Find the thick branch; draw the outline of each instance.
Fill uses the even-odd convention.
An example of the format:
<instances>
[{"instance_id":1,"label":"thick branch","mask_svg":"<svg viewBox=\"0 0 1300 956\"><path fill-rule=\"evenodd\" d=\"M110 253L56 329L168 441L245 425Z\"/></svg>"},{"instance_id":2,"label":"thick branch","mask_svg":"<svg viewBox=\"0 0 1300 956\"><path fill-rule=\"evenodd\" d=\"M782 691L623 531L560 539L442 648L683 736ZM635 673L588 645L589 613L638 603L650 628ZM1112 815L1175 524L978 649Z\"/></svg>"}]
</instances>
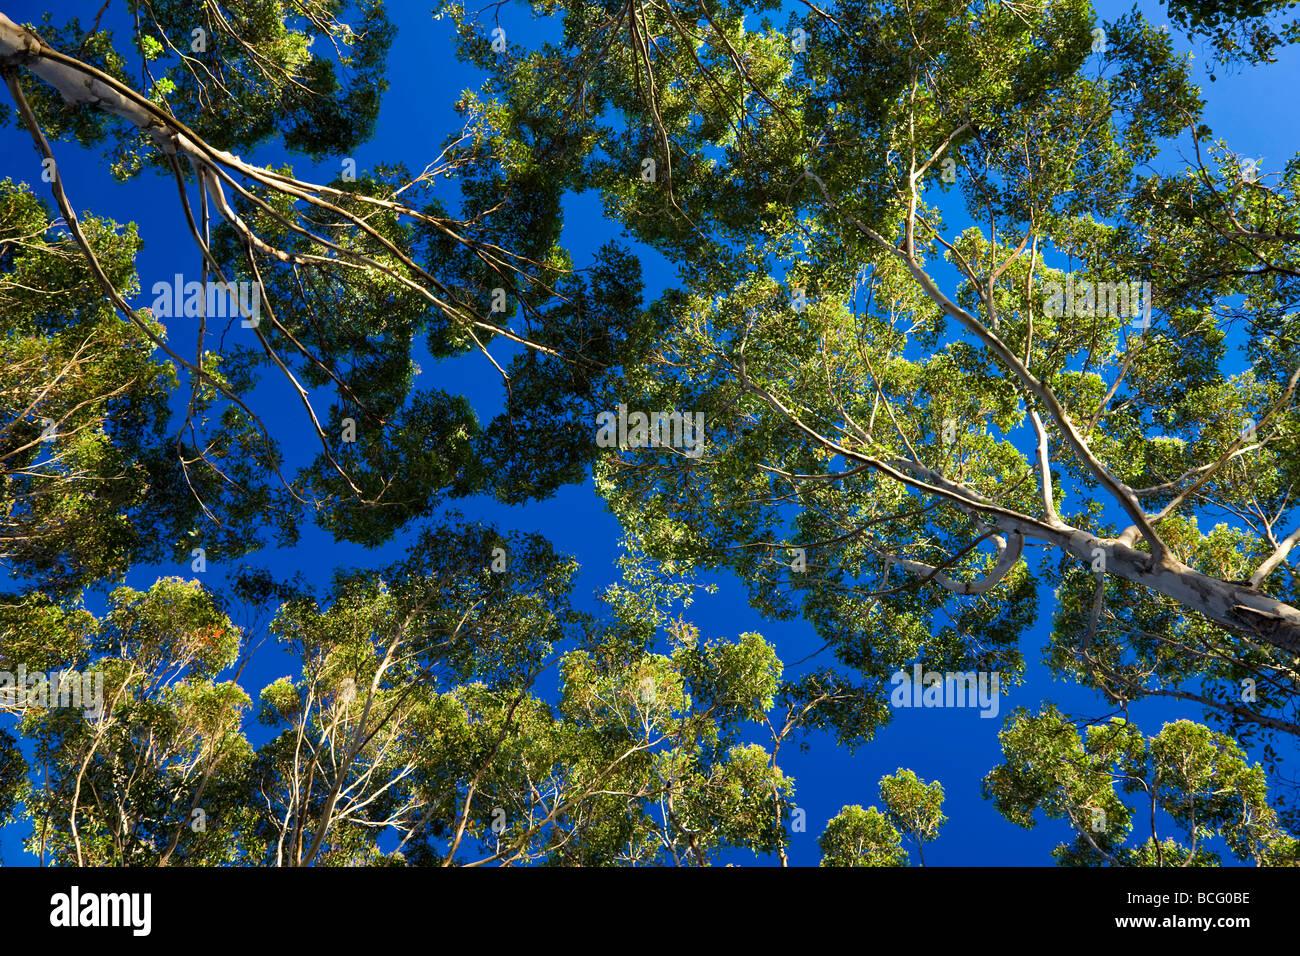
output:
<instances>
[{"instance_id":1,"label":"thick branch","mask_svg":"<svg viewBox=\"0 0 1300 956\"><path fill-rule=\"evenodd\" d=\"M1214 578L1190 568L1170 555L1158 563L1151 554L1136 550L1126 540L1102 538L1063 523L1056 526L995 504L973 489L951 481L914 460L896 459L885 461L839 443L806 424L770 392L749 380L742 366L740 373L745 386L759 395L801 432L844 459L865 464L887 477L917 491L942 498L967 515L1004 530L1049 543L1090 564L1100 555L1104 558L1106 573L1156 591L1223 627L1250 635L1295 657L1300 657L1300 610L1263 594L1254 588Z\"/></svg>"},{"instance_id":2,"label":"thick branch","mask_svg":"<svg viewBox=\"0 0 1300 956\"><path fill-rule=\"evenodd\" d=\"M1267 577L1279 566L1284 562L1290 552L1300 541L1300 526L1298 526L1259 567L1250 578L1251 587L1258 588Z\"/></svg>"},{"instance_id":3,"label":"thick branch","mask_svg":"<svg viewBox=\"0 0 1300 956\"><path fill-rule=\"evenodd\" d=\"M894 562L915 573L925 575L946 590L959 595L972 595L984 593L996 586L1016 564L1023 553L1024 537L1018 532L1013 532L1006 538L995 535L994 539L998 546L998 558L985 577L971 582L956 580L940 570L920 562L903 558L894 558Z\"/></svg>"},{"instance_id":4,"label":"thick branch","mask_svg":"<svg viewBox=\"0 0 1300 956\"><path fill-rule=\"evenodd\" d=\"M1110 472L1102 462L1095 457L1052 391L1032 374L1000 338L966 310L948 298L907 249L896 246L850 213L845 215L865 235L900 259L929 298L981 341L1020 381L1045 407L1078 458L1121 505L1149 544L1158 561L1165 558L1167 549L1131 489ZM807 177L817 183L826 202L833 208L839 209L827 192L824 182L814 173L806 172Z\"/></svg>"}]
</instances>

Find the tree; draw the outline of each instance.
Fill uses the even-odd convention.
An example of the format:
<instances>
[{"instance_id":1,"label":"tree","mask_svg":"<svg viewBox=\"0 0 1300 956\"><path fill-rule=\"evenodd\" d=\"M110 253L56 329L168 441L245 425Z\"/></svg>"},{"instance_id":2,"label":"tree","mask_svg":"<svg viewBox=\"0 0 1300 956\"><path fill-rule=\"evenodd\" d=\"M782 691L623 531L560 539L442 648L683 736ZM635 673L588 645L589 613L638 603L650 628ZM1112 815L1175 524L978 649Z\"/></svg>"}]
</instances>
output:
<instances>
[{"instance_id":1,"label":"tree","mask_svg":"<svg viewBox=\"0 0 1300 956\"><path fill-rule=\"evenodd\" d=\"M30 688L11 703L20 717L19 728L34 745L33 770L39 770L23 797L24 808L32 826L27 848L43 862L81 865L151 865L168 863L184 830L203 821L201 847L190 862L213 864L232 862L235 842L230 826L206 828L206 814L228 821L247 814L247 797L238 786L252 751L241 730L241 718L251 701L235 681L216 679L236 662L241 634L199 582L160 578L146 593L122 586L112 593L108 613L100 620L83 610L56 617L53 609L46 609L44 634L24 627L31 613L9 612L4 623L5 650L21 661L51 660L38 679L53 686L60 673L95 674L95 699L82 698L80 709L41 699ZM51 647L37 649L52 630L60 640Z\"/></svg>"},{"instance_id":2,"label":"tree","mask_svg":"<svg viewBox=\"0 0 1300 956\"><path fill-rule=\"evenodd\" d=\"M864 811L860 805L845 806L838 815L830 820L819 842L822 853L821 866L908 866L908 853L902 844L904 834L916 845L920 865L924 865L923 844L934 839L946 818L942 813L943 788L937 781L927 785L911 771L900 767L896 774L883 776L879 783L881 800L885 806L883 813L874 806Z\"/></svg>"},{"instance_id":3,"label":"tree","mask_svg":"<svg viewBox=\"0 0 1300 956\"><path fill-rule=\"evenodd\" d=\"M924 865L923 844L935 840L940 828L947 818L942 814L943 788L937 781L929 784L922 781L910 770L899 768L896 775L883 777L880 782L880 794L885 807L885 817L899 832L909 838L916 846L920 863Z\"/></svg>"},{"instance_id":4,"label":"tree","mask_svg":"<svg viewBox=\"0 0 1300 956\"><path fill-rule=\"evenodd\" d=\"M1073 844L1060 844L1052 854L1064 865L1178 866L1219 864L1219 854L1204 845L1214 838L1222 839L1233 856L1263 865L1300 865L1300 844L1279 827L1277 815L1268 802L1263 767L1246 763L1240 747L1229 737L1188 721L1169 723L1154 737L1148 738L1122 717L1080 730L1050 706L1034 717L1021 709L1000 736L1007 761L985 777L985 790L1005 817L1026 827L1034 827L1036 810L1053 819L1066 819L1076 833ZM1126 843L1136 820L1149 821L1150 836L1138 846ZM1157 811L1171 819L1184 840L1160 837ZM1125 803L1119 792L1136 796L1137 808Z\"/></svg>"},{"instance_id":5,"label":"tree","mask_svg":"<svg viewBox=\"0 0 1300 956\"><path fill-rule=\"evenodd\" d=\"M177 554L185 527L167 519L169 507L148 496L150 486L167 481L166 399L175 382L169 367L153 358L153 347L142 333L121 323L94 289L87 265L70 241L58 235L40 201L25 187L6 180L0 184L0 305L7 333L0 347L0 561L17 575L40 581L44 588L61 592L124 572L132 563L157 557L170 543ZM129 288L137 283L132 264L139 241L133 231L92 217L85 228L118 286Z\"/></svg>"},{"instance_id":6,"label":"tree","mask_svg":"<svg viewBox=\"0 0 1300 956\"><path fill-rule=\"evenodd\" d=\"M383 87L384 54L392 31L380 2L271 3L225 12L218 4L131 4L135 22L121 41L108 26L43 22L41 32L0 15L0 57L21 124L28 130L66 226L98 286L118 313L190 379L191 402L181 429L193 442L177 456L186 469L235 487L231 498L256 499L259 512L290 542L304 512L341 538L371 545L387 540L403 522L429 515L444 499L487 491L512 502L544 497L581 476L595 453L584 424L616 358L640 347L627 323L641 304L638 263L613 244L600 251L588 277L577 274L558 241L560 220L551 167L566 160L548 144L532 149L509 148L500 115L465 101L466 126L417 177L398 167L358 173L349 152L371 133ZM164 282L150 287L149 308L130 304L79 223L50 138L104 146L114 174L127 179L147 169L175 179L179 214L193 236L200 266L179 290ZM502 378L507 409L484 428L461 396L416 388L412 348L420 337L439 360L478 349ZM249 402L264 367L285 378L321 448L315 461L295 476L282 475L280 441ZM317 185L239 157L274 136L311 158L339 157L341 174L331 185ZM192 358L163 340L155 320L181 310L198 323ZM225 515L203 487L190 489L203 506L201 537L228 534ZM439 176L460 182L460 219L430 193ZM239 475L225 470L220 448L237 442L247 463ZM310 392L331 390L336 400L327 414L316 410ZM487 348L495 341L520 351L503 366ZM137 60L146 89L131 86L127 60ZM243 332L223 334L236 317Z\"/></svg>"},{"instance_id":7,"label":"tree","mask_svg":"<svg viewBox=\"0 0 1300 956\"><path fill-rule=\"evenodd\" d=\"M450 524L429 530L405 561L381 571L340 574L326 601L252 573L240 585L244 601L282 601L268 630L302 663L301 674L272 682L260 692L256 716L276 732L263 746L250 747L241 719L253 701L238 682L252 648L215 596L195 582L162 579L146 592L118 588L102 620L84 612L51 622L71 648L92 647L104 678L100 714L19 701L20 727L36 749L23 809L32 826L28 849L50 862L83 865L346 865L358 863L433 865L540 862L569 865L709 864L730 849L783 855L793 783L752 735L773 708L781 667L771 646L754 633L732 641L701 642L696 628L673 624L670 654L650 651L656 629L625 606L599 624L568 605L574 566L535 536L506 538L489 528ZM33 659L49 633L24 638L11 617L4 642L21 659ZM560 695L552 705L533 693L540 674L557 667ZM489 563L498 546L510 554L510 571L493 573ZM394 846L380 848L385 831L398 835Z\"/></svg>"},{"instance_id":8,"label":"tree","mask_svg":"<svg viewBox=\"0 0 1300 956\"><path fill-rule=\"evenodd\" d=\"M1100 24L1087 0L809 4L777 28L774 1L531 2L563 27L559 43L505 43L455 1L441 5L462 57L488 77L456 102L465 125L428 164L357 170L352 152L374 132L394 28L378 0L132 3L110 14L21 25L0 13L0 70L34 154L22 184L0 183L0 558L21 580L0 602L0 671L41 670L46 690L0 697L26 747L0 729L0 819L22 815L42 861L115 865L708 865L743 849L787 863L795 792L777 757L794 737L825 730L852 749L889 720L893 678L913 666L1022 679L1024 635L1050 593L1048 666L1101 698L1106 718L1016 714L984 792L1011 822L1066 819L1076 835L1055 854L1064 865L1291 864L1300 812L1278 771L1277 741L1295 745L1300 654L1299 160L1270 172L1207 129L1187 58L1137 12ZM546 497L589 472L626 533L624 575L596 617L573 607L574 563L536 534L506 535L444 509L482 492L514 505ZM58 160L69 145L98 151L117 178L163 177L193 243L193 271L157 284L136 276L137 230L83 212ZM220 587L169 576L132 588L123 577L151 561L251 555L271 538L292 545L303 520L370 548L412 531L405 559L340 571L326 590L246 565ZM943 826L943 787L903 769L880 780L882 809L845 806L820 839L824 865L902 865ZM761 635L706 642L683 614L698 572L733 571L768 618L806 617L833 657L792 678ZM1266 64L1295 28L1272 29L1279 3L1169 5L1177 26L1211 39L1223 63ZM565 195L595 192L612 221L677 268L677 283L648 304L635 250L610 241L581 269L560 242ZM484 424L466 396L418 382L421 343L437 362L478 351L503 385L504 411ZM307 460L269 426L260 388L274 376L288 389L314 442ZM1178 700L1214 726L1178 720L1148 739L1119 714L1144 697ZM48 706L49 674L99 673L102 713ZM261 688L246 681L248 659L272 637L294 663L291 672ZM242 158L276 143L327 171L323 177ZM607 450L592 423L615 407L643 418ZM1150 834L1131 841L1137 810L1150 811ZM272 735L254 746L252 716Z\"/></svg>"},{"instance_id":9,"label":"tree","mask_svg":"<svg viewBox=\"0 0 1300 956\"><path fill-rule=\"evenodd\" d=\"M1194 701L1243 733L1297 733L1291 682L1300 645L1300 607L1288 557L1297 541L1297 424L1293 270L1294 163L1277 176L1230 158L1204 125L1187 64L1168 36L1134 14L1099 26L1085 2L1004 5L853 3L746 31L737 5L684 22L674 6L599 13L576 1L565 4L566 48L517 54L522 62L571 64L558 88L586 90L572 122L595 133L583 176L633 234L671 257L684 279L648 310L662 328L660 345L626 374L620 397L630 407L702 411L709 428L705 454L633 446L597 463L600 486L645 553L686 568L730 568L750 584L755 605L780 616L802 608L844 664L866 676L862 707L872 707L889 675L913 662L1016 674L1023 667L1016 637L1034 617L1034 592L1059 585L1051 661L1121 704L1154 693ZM513 61L488 59L467 43L505 107L521 115L560 109L563 95L524 84ZM1180 135L1203 157L1167 174L1144 166ZM639 156L656 158L663 179L638 183ZM1242 369L1229 339L1239 318L1247 324ZM946 228L960 197L972 223L959 232Z\"/></svg>"},{"instance_id":10,"label":"tree","mask_svg":"<svg viewBox=\"0 0 1300 956\"><path fill-rule=\"evenodd\" d=\"M819 842L822 853L821 866L834 867L857 866L906 866L907 855L901 844L901 837L875 806L865 811L860 805L845 806L838 815L830 820Z\"/></svg>"}]
</instances>

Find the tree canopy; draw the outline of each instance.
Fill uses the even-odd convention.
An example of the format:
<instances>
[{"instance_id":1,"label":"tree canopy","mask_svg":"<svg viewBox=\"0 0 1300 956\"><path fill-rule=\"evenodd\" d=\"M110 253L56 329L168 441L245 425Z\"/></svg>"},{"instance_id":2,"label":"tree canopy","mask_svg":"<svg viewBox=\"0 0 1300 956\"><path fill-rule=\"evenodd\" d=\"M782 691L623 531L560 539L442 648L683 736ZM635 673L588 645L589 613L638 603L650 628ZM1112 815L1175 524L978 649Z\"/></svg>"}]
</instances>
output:
<instances>
[{"instance_id":1,"label":"tree canopy","mask_svg":"<svg viewBox=\"0 0 1300 956\"><path fill-rule=\"evenodd\" d=\"M830 821L806 821L782 747L865 747L896 715L895 686L915 672L919 705L953 706L953 675L997 699L1040 666L1094 704L1010 712L981 793L1011 825L1052 828L1062 866L1300 864L1300 796L1284 765L1300 743L1300 156L1266 167L1210 128L1186 38L1209 43L1208 70L1266 70L1298 35L1283 3L1167 4L1172 28L1133 11L1104 21L1087 0L748 3L725 0L528 0L553 31L523 38L452 0L433 11L480 86L448 93L461 124L438 153L356 168L391 85L410 81L387 57L401 23L381 0L125 1L87 21L54 12L25 25L0 13L0 68L12 101L3 132L33 146L0 186L0 559L13 576L0 604L0 818L41 862L84 865L707 865L743 857L788 863L790 841L812 823L823 866L920 866L943 840L945 787L900 767L871 794L844 793ZM623 530L621 570L593 608L573 593L579 564L533 530L507 531L473 514L475 501L533 504L588 480ZM72 169L91 160L122 183L146 181L189 240L166 277L140 274L141 228L102 216ZM704 634L689 613L696 589L723 574L736 578L773 631ZM309 525L375 556L313 583L284 559ZM566 202L581 194L604 210L586 261L566 247ZM437 372L463 357L500 390L493 413ZM822 649L796 662L774 635L799 618ZM59 705L59 688L92 675L98 709ZM1156 702L1177 710L1164 727L1141 726L1133 711ZM674 272L661 289L646 276L651 252Z\"/></svg>"}]
</instances>

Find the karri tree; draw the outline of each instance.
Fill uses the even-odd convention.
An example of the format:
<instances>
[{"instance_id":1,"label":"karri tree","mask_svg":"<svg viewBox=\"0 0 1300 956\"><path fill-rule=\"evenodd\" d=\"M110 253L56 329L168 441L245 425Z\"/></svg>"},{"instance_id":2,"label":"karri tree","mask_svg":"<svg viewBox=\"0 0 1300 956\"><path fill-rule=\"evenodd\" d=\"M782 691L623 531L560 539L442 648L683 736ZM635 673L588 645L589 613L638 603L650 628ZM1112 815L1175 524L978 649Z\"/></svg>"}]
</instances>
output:
<instances>
[{"instance_id":1,"label":"karri tree","mask_svg":"<svg viewBox=\"0 0 1300 956\"><path fill-rule=\"evenodd\" d=\"M661 339L646 361L629 363L621 397L633 407L702 410L709 427L704 455L631 447L598 463L600 485L645 552L687 568L729 567L751 585L755 604L776 615L802 609L843 663L863 676L861 707L840 732L857 738L886 716L881 692L890 673L913 662L1015 674L1043 584L1057 589L1050 663L1120 704L1155 694L1191 701L1240 734L1300 734L1295 702L1300 606L1291 560L1300 537L1300 489L1295 161L1275 170L1234 154L1205 127L1187 59L1174 53L1171 34L1133 14L1101 25L1087 3L977 4L840 3L832 14L813 7L778 28L756 8L563 4L567 46L494 59L465 44L494 75L490 88L517 116L558 113L589 133L590 151L575 188L597 188L612 215L677 265L683 280L649 308ZM543 68L569 77L552 88L526 80ZM1185 161L1155 160L1166 145L1182 145Z\"/></svg>"},{"instance_id":2,"label":"karri tree","mask_svg":"<svg viewBox=\"0 0 1300 956\"><path fill-rule=\"evenodd\" d=\"M1029 626L1050 614L1049 667L1095 692L1107 717L1013 716L985 793L1013 823L1063 819L1076 831L1060 862L1120 865L1296 861L1294 788L1277 775L1278 745L1296 746L1300 655L1300 165L1241 156L1206 126L1192 68L1168 31L1134 13L1102 24L1087 0L869 2L783 7L772 0L534 0L530 10L561 23L561 41L524 45L453 1L440 6L462 57L488 77L455 103L466 122L438 154L358 170L353 153L375 132L394 27L379 0L127 2L25 25L0 12L0 68L30 154L0 187L0 559L21 581L0 603L0 669L100 668L106 701L101 717L0 697L30 748L0 730L0 820L21 813L40 858L74 864L708 864L741 847L782 861L803 814L776 759L786 740L817 730L857 747L890 718L891 675L912 667L1022 675ZM627 577L598 621L571 606L573 564L536 536L510 537L440 511L452 500L486 492L512 504L546 497L591 472L628 536ZM248 568L220 588L166 576L143 590L116 585L141 562L241 558L272 539L290 545L304 520L371 548L423 527L405 562L340 572L327 592ZM940 831L943 788L904 770L881 781L881 809L848 804L821 836L824 865L903 865ZM192 243L165 282L136 276L137 230L96 217L60 157L91 148L119 180L155 178ZM669 609L688 600L692 574L735 572L766 616L807 618L828 655L792 679L757 634L711 644ZM1259 68L1297 36L1282 3L1168 4L1174 30L1211 40L1215 68ZM676 267L675 284L647 304L636 252L612 241L580 268L560 242L566 194L595 192L613 223ZM703 416L702 446L597 443L596 415L617 406ZM465 396L428 383L413 359L421 343L436 361L476 352L503 387L503 412L483 424ZM1111 715L1144 698L1169 698L1214 726L1174 722L1151 738ZM297 670L262 688L244 686L249 656L274 636ZM289 397L312 444L307 460L268 424L268 394ZM274 145L327 175L244 158ZM1160 812L1180 831L1132 835L1135 817ZM106 592L104 610L87 610L85 588ZM250 744L254 716L272 736Z\"/></svg>"}]
</instances>

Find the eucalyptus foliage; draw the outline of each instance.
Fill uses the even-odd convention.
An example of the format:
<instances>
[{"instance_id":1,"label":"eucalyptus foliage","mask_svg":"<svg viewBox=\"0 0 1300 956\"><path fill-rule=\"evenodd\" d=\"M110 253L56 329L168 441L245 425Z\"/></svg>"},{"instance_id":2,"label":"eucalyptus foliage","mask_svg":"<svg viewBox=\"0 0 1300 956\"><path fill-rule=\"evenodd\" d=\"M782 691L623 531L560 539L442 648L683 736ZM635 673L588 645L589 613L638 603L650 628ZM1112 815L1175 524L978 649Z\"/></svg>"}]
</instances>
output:
<instances>
[{"instance_id":1,"label":"eucalyptus foliage","mask_svg":"<svg viewBox=\"0 0 1300 956\"><path fill-rule=\"evenodd\" d=\"M99 673L102 713L0 697L0 820L26 827L28 850L45 862L86 865L710 865L744 852L784 864L806 817L779 759L783 745L862 747L891 719L890 690L899 671L995 673L1015 687L1032 659L1096 695L1099 714L1014 713L983 793L1011 824L1059 828L1059 864L1146 866L1298 863L1296 789L1278 766L1299 735L1300 583L1294 564L1300 537L1300 158L1264 169L1211 130L1182 35L1211 40L1216 64L1259 69L1296 36L1279 3L1169 4L1174 34L1133 12L1103 24L1086 0L740 3L723 0L532 0L563 29L558 43L519 42L455 1L434 11L484 83L454 101L463 124L440 152L358 170L351 154L375 131L395 26L380 0L128 2L105 15L0 23L0 62L17 128L36 150L0 189L0 556L18 583L0 599L0 670ZM571 600L577 564L536 534L507 534L446 509L478 493L522 505L589 477L626 534L623 578L591 614ZM253 291L231 315L139 278L139 230L80 210L91 198L59 160L90 149L119 180L152 178L192 241L187 279ZM944 786L900 767L866 810L855 792L819 831L823 866L920 864L942 834ZM804 618L825 647L793 677L761 634L702 635L686 613L699 574L733 572L769 621ZM403 560L341 570L324 590L250 563L263 546L295 544L304 521L372 549L411 532ZM703 451L596 442L596 416L617 407L703 415ZM581 263L561 243L565 196L591 192L624 236ZM437 362L468 356L501 388L503 411L488 422L415 357L423 349ZM128 571L194 556L239 568L221 587L173 575L128 587ZM1139 730L1129 706L1163 697L1197 717ZM274 146L338 172L327 182L249 158ZM671 287L648 296L637 244L674 267ZM277 649L289 672L260 688L247 679L249 660ZM268 425L273 393L292 399L297 433ZM1025 646L1031 626L1051 620L1046 648Z\"/></svg>"}]
</instances>

